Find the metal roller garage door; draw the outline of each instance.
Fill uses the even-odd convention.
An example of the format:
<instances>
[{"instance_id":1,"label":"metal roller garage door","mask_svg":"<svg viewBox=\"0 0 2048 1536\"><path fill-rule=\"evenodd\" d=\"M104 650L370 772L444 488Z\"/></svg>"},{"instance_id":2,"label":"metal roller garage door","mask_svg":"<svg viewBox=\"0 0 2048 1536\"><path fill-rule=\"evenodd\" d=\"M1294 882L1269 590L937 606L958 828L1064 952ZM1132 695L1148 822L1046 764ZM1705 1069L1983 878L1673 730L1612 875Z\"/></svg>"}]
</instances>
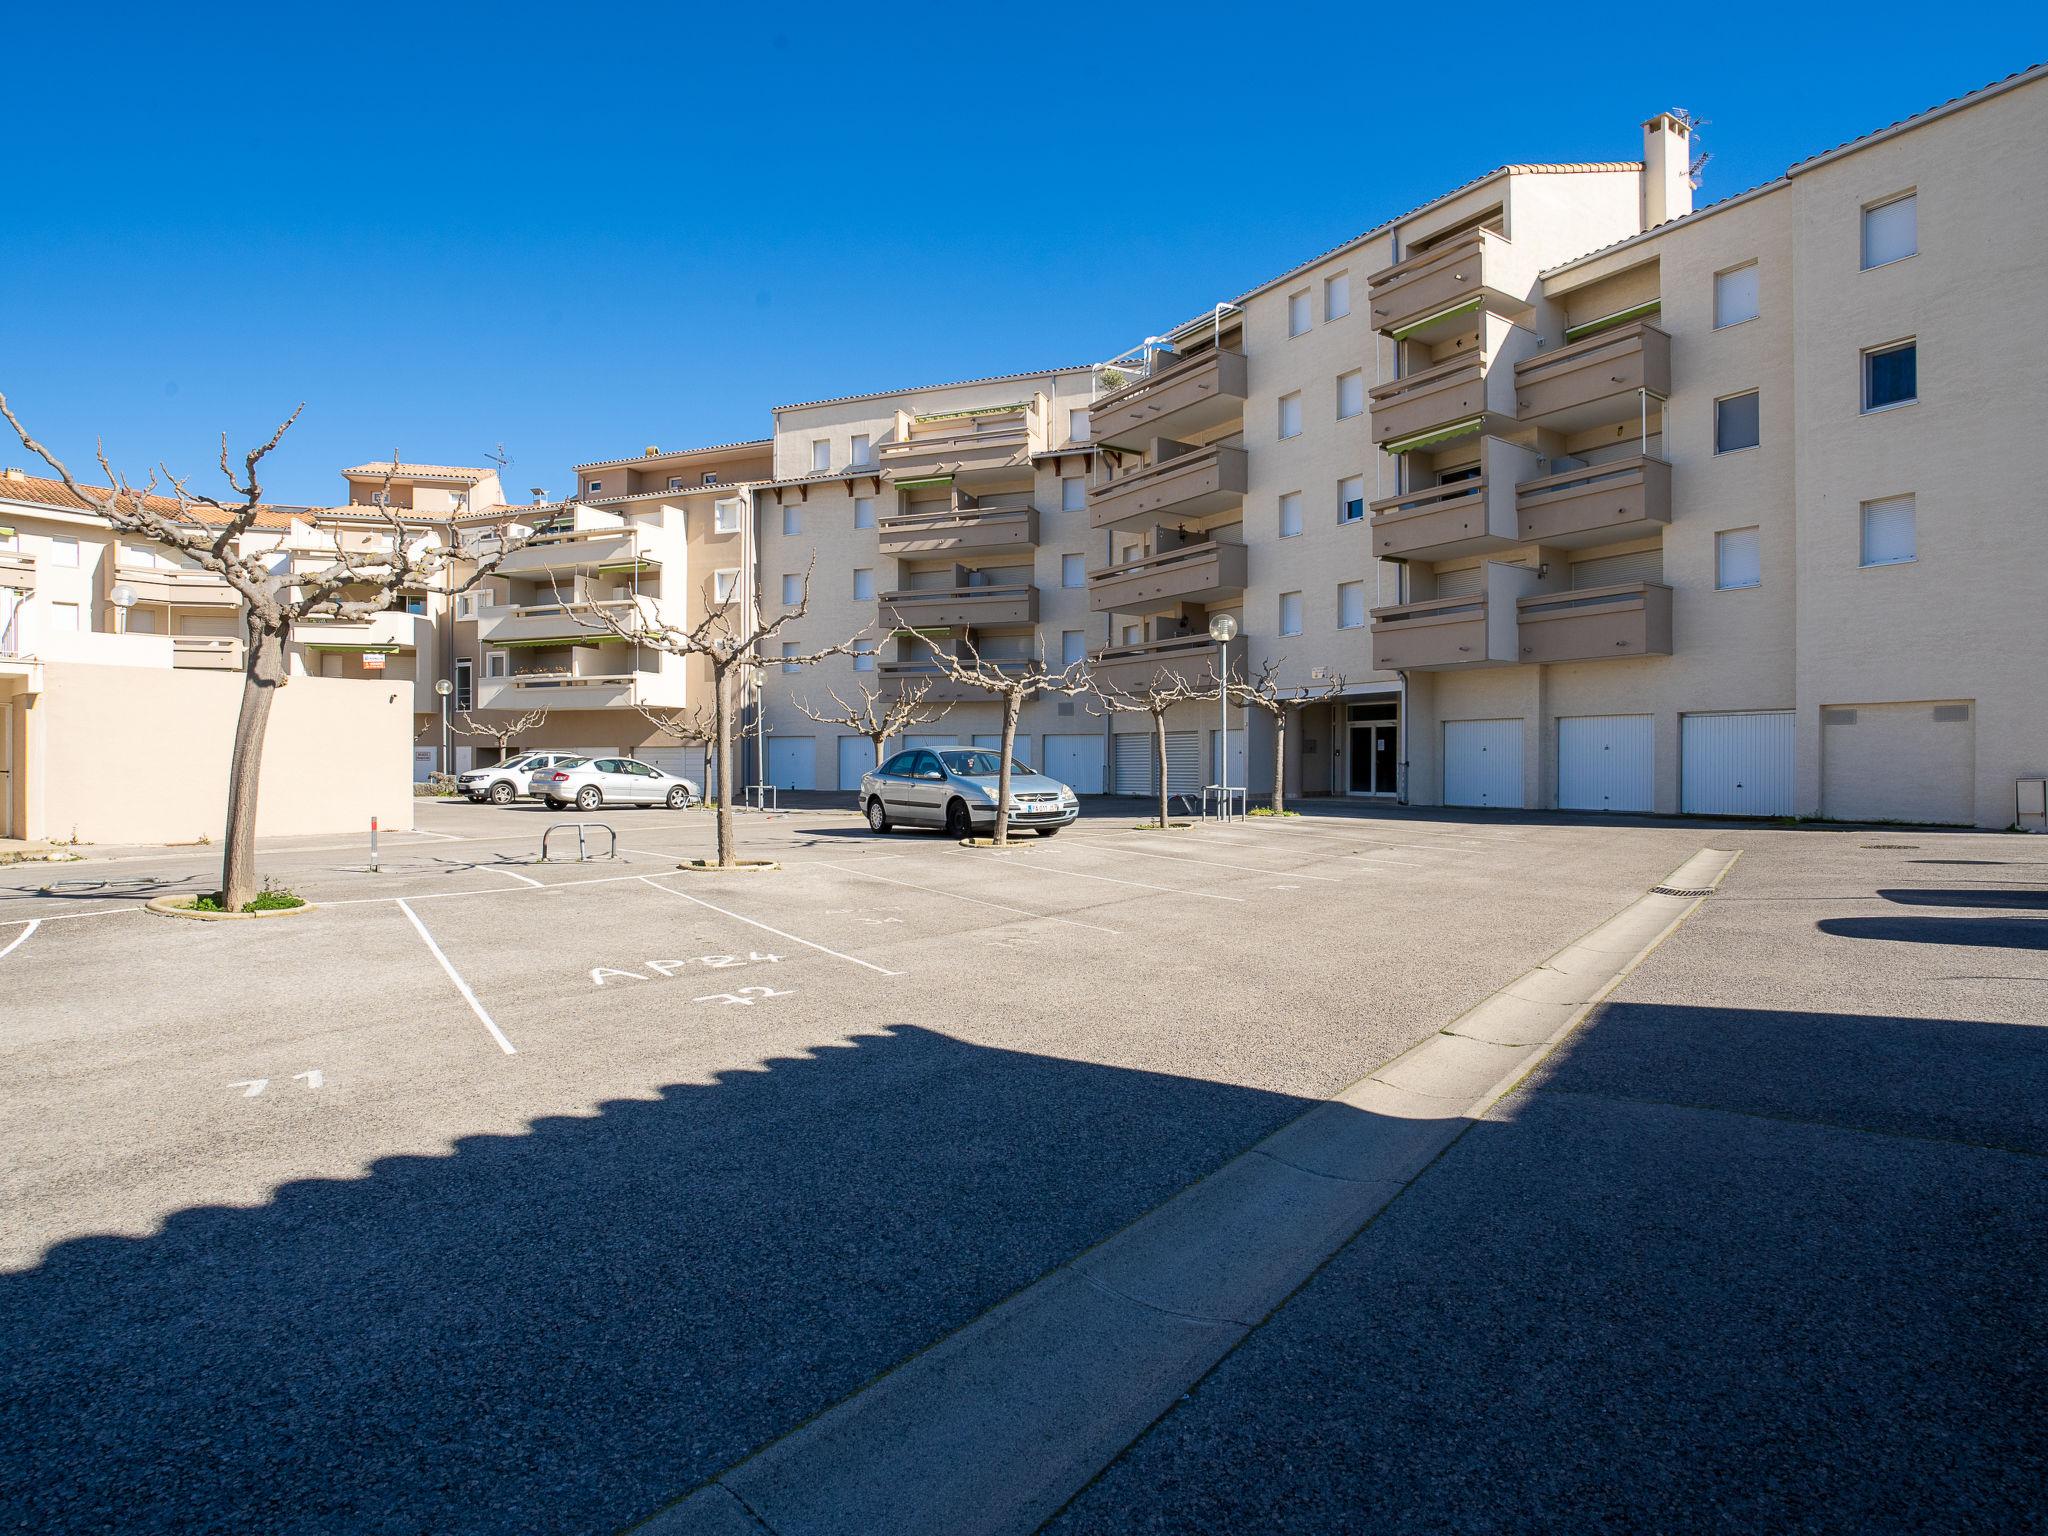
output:
<instances>
[{"instance_id":1,"label":"metal roller garage door","mask_svg":"<svg viewBox=\"0 0 2048 1536\"><path fill-rule=\"evenodd\" d=\"M809 790L815 788L815 739L806 737L769 737L769 782L780 790Z\"/></svg>"},{"instance_id":2,"label":"metal roller garage door","mask_svg":"<svg viewBox=\"0 0 2048 1536\"><path fill-rule=\"evenodd\" d=\"M1973 707L1968 701L1929 703L1834 706L1821 710L1822 814L1844 820L1893 820L1930 823L1969 824L1975 820Z\"/></svg>"},{"instance_id":3,"label":"metal roller garage door","mask_svg":"<svg viewBox=\"0 0 2048 1536\"><path fill-rule=\"evenodd\" d=\"M1443 801L1446 805L1521 808L1523 804L1522 720L1508 719L1445 722L1443 729L1444 771Z\"/></svg>"},{"instance_id":4,"label":"metal roller garage door","mask_svg":"<svg viewBox=\"0 0 2048 1536\"><path fill-rule=\"evenodd\" d=\"M1792 711L1686 715L1681 717L1681 808L1686 813L1749 816L1795 815L1795 731Z\"/></svg>"},{"instance_id":5,"label":"metal roller garage door","mask_svg":"<svg viewBox=\"0 0 2048 1536\"><path fill-rule=\"evenodd\" d=\"M1120 795L1142 795L1151 791L1153 771L1153 739L1150 732L1117 733L1112 738L1112 776L1113 792Z\"/></svg>"},{"instance_id":6,"label":"metal roller garage door","mask_svg":"<svg viewBox=\"0 0 2048 1536\"><path fill-rule=\"evenodd\" d=\"M1558 721L1558 806L1562 809L1620 812L1650 812L1654 803L1654 733L1652 716L1643 715L1564 717Z\"/></svg>"},{"instance_id":7,"label":"metal roller garage door","mask_svg":"<svg viewBox=\"0 0 2048 1536\"><path fill-rule=\"evenodd\" d=\"M1044 755L1043 772L1075 789L1077 794L1101 794L1104 786L1104 758L1103 739L1100 734L1048 734L1043 737Z\"/></svg>"}]
</instances>

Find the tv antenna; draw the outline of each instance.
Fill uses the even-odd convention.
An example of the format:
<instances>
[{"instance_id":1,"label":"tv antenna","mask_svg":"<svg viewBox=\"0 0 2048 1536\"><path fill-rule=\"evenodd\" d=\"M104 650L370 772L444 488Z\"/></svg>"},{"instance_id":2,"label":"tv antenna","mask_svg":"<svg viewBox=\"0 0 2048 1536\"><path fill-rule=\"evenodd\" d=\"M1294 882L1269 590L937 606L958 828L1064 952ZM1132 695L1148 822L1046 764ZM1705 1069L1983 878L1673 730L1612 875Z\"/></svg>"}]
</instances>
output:
<instances>
[{"instance_id":1,"label":"tv antenna","mask_svg":"<svg viewBox=\"0 0 2048 1536\"><path fill-rule=\"evenodd\" d=\"M487 453L485 457L491 462L497 465L501 476L513 461L507 453L503 442L499 442L494 452Z\"/></svg>"}]
</instances>

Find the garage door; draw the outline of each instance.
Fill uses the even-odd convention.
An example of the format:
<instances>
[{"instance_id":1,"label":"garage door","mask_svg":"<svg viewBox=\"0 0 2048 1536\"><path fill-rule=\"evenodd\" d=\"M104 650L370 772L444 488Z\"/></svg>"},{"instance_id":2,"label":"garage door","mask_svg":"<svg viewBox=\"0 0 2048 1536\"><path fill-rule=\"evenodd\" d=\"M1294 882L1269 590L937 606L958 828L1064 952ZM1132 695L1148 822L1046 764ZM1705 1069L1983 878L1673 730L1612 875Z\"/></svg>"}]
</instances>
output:
<instances>
[{"instance_id":1,"label":"garage door","mask_svg":"<svg viewBox=\"0 0 2048 1536\"><path fill-rule=\"evenodd\" d=\"M770 783L782 790L809 790L815 788L815 739L806 737L769 737Z\"/></svg>"},{"instance_id":2,"label":"garage door","mask_svg":"<svg viewBox=\"0 0 2048 1536\"><path fill-rule=\"evenodd\" d=\"M1790 711L1687 715L1681 717L1681 809L1687 813L1753 816L1791 815L1795 813L1794 754L1794 717Z\"/></svg>"},{"instance_id":3,"label":"garage door","mask_svg":"<svg viewBox=\"0 0 2048 1536\"><path fill-rule=\"evenodd\" d=\"M1654 805L1654 733L1652 716L1643 715L1564 717L1558 721L1557 768L1558 804L1561 809L1619 812L1650 812Z\"/></svg>"},{"instance_id":4,"label":"garage door","mask_svg":"<svg viewBox=\"0 0 2048 1536\"><path fill-rule=\"evenodd\" d=\"M702 790L706 781L707 748L703 746L677 746L677 747L643 748L633 754L638 759L665 772L685 778Z\"/></svg>"},{"instance_id":5,"label":"garage door","mask_svg":"<svg viewBox=\"0 0 2048 1536\"><path fill-rule=\"evenodd\" d=\"M1104 786L1104 754L1102 737L1098 734L1048 734L1043 737L1044 751L1043 771L1081 794L1101 794Z\"/></svg>"},{"instance_id":6,"label":"garage door","mask_svg":"<svg viewBox=\"0 0 2048 1536\"><path fill-rule=\"evenodd\" d=\"M1824 707L1821 712L1822 815L1843 820L1894 820L1929 823L1971 824L1975 819L1973 706L1967 701Z\"/></svg>"},{"instance_id":7,"label":"garage door","mask_svg":"<svg viewBox=\"0 0 2048 1536\"><path fill-rule=\"evenodd\" d=\"M1120 795L1144 795L1152 789L1153 738L1149 732L1117 733L1112 738L1112 776L1113 792Z\"/></svg>"},{"instance_id":8,"label":"garage door","mask_svg":"<svg viewBox=\"0 0 2048 1536\"><path fill-rule=\"evenodd\" d=\"M858 789L863 775L875 768L874 750L871 740L864 736L843 736L837 739L837 785L842 790L853 791Z\"/></svg>"},{"instance_id":9,"label":"garage door","mask_svg":"<svg viewBox=\"0 0 2048 1536\"><path fill-rule=\"evenodd\" d=\"M1508 719L1445 722L1443 729L1444 749L1444 800L1445 805L1517 808L1523 807L1522 720Z\"/></svg>"}]
</instances>

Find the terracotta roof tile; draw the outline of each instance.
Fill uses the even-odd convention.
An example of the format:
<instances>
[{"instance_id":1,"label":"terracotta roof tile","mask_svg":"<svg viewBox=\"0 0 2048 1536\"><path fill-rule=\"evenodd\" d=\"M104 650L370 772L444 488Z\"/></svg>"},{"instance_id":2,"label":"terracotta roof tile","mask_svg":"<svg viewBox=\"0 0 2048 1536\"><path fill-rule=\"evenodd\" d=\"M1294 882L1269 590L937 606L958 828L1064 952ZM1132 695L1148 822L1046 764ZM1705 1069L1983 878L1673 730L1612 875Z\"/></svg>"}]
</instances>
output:
<instances>
[{"instance_id":1,"label":"terracotta roof tile","mask_svg":"<svg viewBox=\"0 0 2048 1536\"><path fill-rule=\"evenodd\" d=\"M498 472L493 468L455 466L385 461L359 465L341 471L345 477L376 478L389 473L396 479L440 479L476 482Z\"/></svg>"},{"instance_id":2,"label":"terracotta roof tile","mask_svg":"<svg viewBox=\"0 0 2048 1536\"><path fill-rule=\"evenodd\" d=\"M101 487L85 486L92 503L81 501L62 481L52 478L10 474L0 478L0 499L26 502L68 511L102 512L110 492ZM253 526L267 528L288 528L294 520L292 513L266 507L258 510ZM228 520L210 508L195 505L184 517L202 526L218 526ZM180 515L180 504L173 498L150 495L143 498L144 505L150 510L175 516Z\"/></svg>"}]
</instances>

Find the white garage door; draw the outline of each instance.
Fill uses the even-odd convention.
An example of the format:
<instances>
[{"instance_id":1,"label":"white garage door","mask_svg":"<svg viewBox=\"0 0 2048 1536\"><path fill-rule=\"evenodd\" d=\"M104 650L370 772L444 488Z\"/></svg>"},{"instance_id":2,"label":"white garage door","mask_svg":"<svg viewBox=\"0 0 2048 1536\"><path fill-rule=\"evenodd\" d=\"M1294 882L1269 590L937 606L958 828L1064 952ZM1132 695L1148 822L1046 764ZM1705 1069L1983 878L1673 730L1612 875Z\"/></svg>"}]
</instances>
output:
<instances>
[{"instance_id":1,"label":"white garage door","mask_svg":"<svg viewBox=\"0 0 2048 1536\"><path fill-rule=\"evenodd\" d=\"M1151 791L1153 774L1153 739L1150 732L1117 733L1112 738L1112 774L1113 792L1120 795L1142 795Z\"/></svg>"},{"instance_id":2,"label":"white garage door","mask_svg":"<svg viewBox=\"0 0 2048 1536\"><path fill-rule=\"evenodd\" d=\"M1048 734L1043 737L1044 751L1043 772L1075 789L1077 794L1101 794L1104 786L1104 755L1102 737L1098 734Z\"/></svg>"},{"instance_id":3,"label":"white garage door","mask_svg":"<svg viewBox=\"0 0 2048 1536\"><path fill-rule=\"evenodd\" d=\"M699 746L644 748L632 754L640 760L666 772L689 780L702 791L706 781L707 747Z\"/></svg>"},{"instance_id":4,"label":"white garage door","mask_svg":"<svg viewBox=\"0 0 2048 1536\"><path fill-rule=\"evenodd\" d=\"M1767 712L1687 715L1681 717L1681 808L1686 813L1749 816L1795 815L1794 750L1794 718L1791 711Z\"/></svg>"},{"instance_id":5,"label":"white garage door","mask_svg":"<svg viewBox=\"0 0 2048 1536\"><path fill-rule=\"evenodd\" d=\"M1643 715L1564 717L1558 721L1558 804L1561 809L1619 812L1650 812L1654 803L1654 733L1652 716Z\"/></svg>"},{"instance_id":6,"label":"white garage door","mask_svg":"<svg viewBox=\"0 0 2048 1536\"><path fill-rule=\"evenodd\" d=\"M1843 820L1893 820L1930 823L1969 824L1975 820L1973 707L1968 701L1823 707L1821 713L1822 815Z\"/></svg>"},{"instance_id":7,"label":"white garage door","mask_svg":"<svg viewBox=\"0 0 2048 1536\"><path fill-rule=\"evenodd\" d=\"M815 739L806 737L771 737L769 741L769 782L781 790L809 790L815 788Z\"/></svg>"},{"instance_id":8,"label":"white garage door","mask_svg":"<svg viewBox=\"0 0 2048 1536\"><path fill-rule=\"evenodd\" d=\"M840 790L853 791L858 790L862 777L875 767L874 752L871 740L864 736L840 736L837 742L837 783Z\"/></svg>"},{"instance_id":9,"label":"white garage door","mask_svg":"<svg viewBox=\"0 0 2048 1536\"><path fill-rule=\"evenodd\" d=\"M1522 720L1508 719L1445 722L1443 729L1444 755L1444 800L1445 805L1517 808L1523 807Z\"/></svg>"},{"instance_id":10,"label":"white garage door","mask_svg":"<svg viewBox=\"0 0 2048 1536\"><path fill-rule=\"evenodd\" d=\"M417 747L413 748L413 766L412 775L414 783L425 783L436 768L438 752L434 747Z\"/></svg>"}]
</instances>

